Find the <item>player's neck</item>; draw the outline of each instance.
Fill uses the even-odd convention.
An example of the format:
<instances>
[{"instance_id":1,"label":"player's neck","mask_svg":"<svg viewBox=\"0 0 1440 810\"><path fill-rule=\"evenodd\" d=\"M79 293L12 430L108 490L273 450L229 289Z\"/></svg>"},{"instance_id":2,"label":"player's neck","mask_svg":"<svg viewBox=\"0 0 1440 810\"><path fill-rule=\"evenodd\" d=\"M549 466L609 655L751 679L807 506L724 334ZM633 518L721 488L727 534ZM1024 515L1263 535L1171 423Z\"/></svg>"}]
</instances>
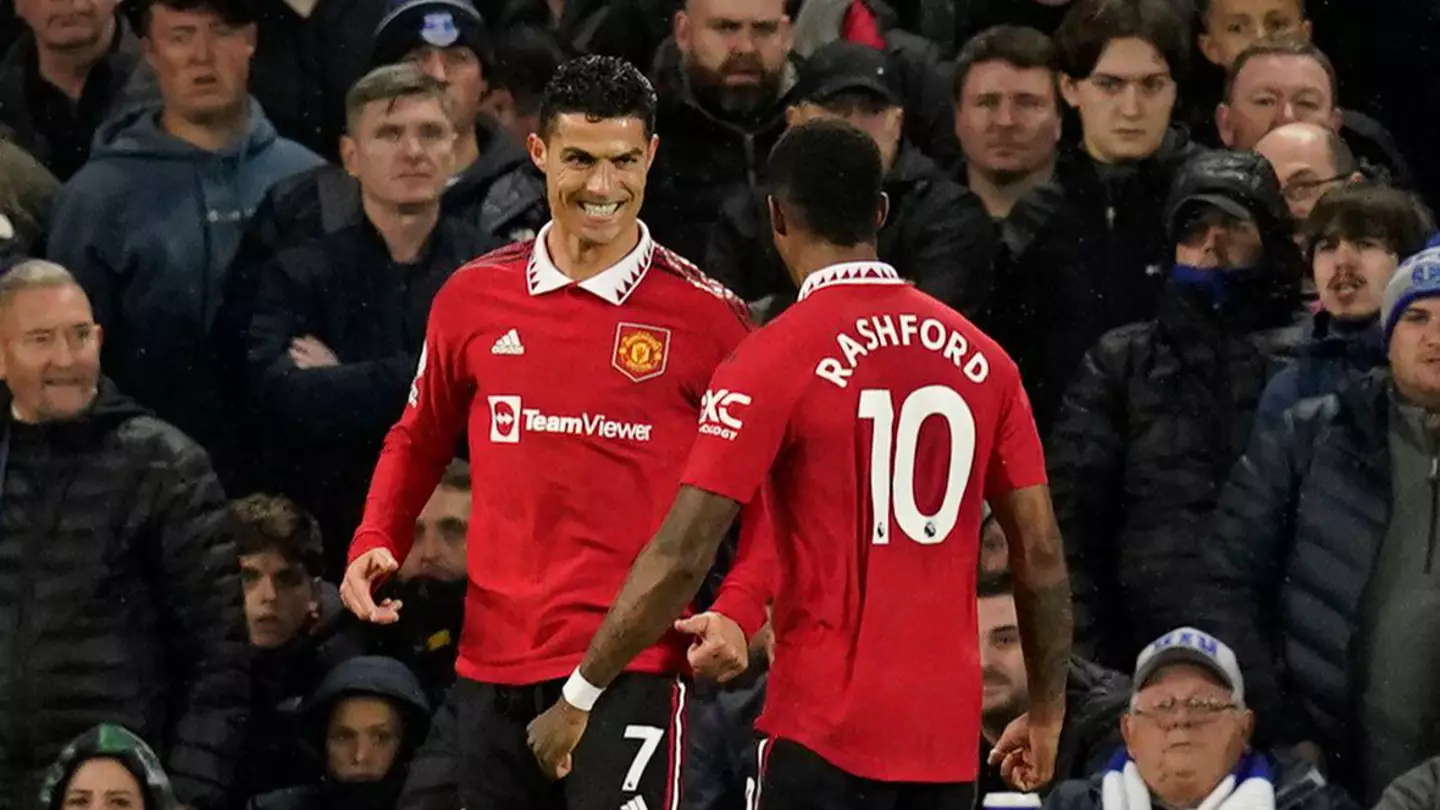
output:
<instances>
[{"instance_id":1,"label":"player's neck","mask_svg":"<svg viewBox=\"0 0 1440 810\"><path fill-rule=\"evenodd\" d=\"M559 220L554 220L546 236L546 248L553 264L568 277L575 281L583 281L600 273L613 266L634 250L640 239L639 222L633 222L628 229L622 229L620 236L608 243L597 243L569 233Z\"/></svg>"},{"instance_id":2,"label":"player's neck","mask_svg":"<svg viewBox=\"0 0 1440 810\"><path fill-rule=\"evenodd\" d=\"M828 244L818 243L803 250L795 257L791 267L791 273L797 287L802 286L809 276L833 265L858 262L879 262L874 244L861 244L845 247Z\"/></svg>"},{"instance_id":3,"label":"player's neck","mask_svg":"<svg viewBox=\"0 0 1440 810\"><path fill-rule=\"evenodd\" d=\"M393 261L404 264L414 262L419 256L425 244L438 221L440 208L438 201L416 206L399 206L382 202L362 193L362 206L366 216L384 241Z\"/></svg>"}]
</instances>

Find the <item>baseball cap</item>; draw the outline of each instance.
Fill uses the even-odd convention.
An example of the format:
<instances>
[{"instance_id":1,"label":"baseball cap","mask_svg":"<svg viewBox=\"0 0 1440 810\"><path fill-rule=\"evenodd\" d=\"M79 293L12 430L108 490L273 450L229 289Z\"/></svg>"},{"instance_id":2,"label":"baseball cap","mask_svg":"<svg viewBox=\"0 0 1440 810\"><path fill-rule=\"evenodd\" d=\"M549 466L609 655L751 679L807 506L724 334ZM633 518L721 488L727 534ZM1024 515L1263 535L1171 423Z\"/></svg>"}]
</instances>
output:
<instances>
[{"instance_id":1,"label":"baseball cap","mask_svg":"<svg viewBox=\"0 0 1440 810\"><path fill-rule=\"evenodd\" d=\"M1137 659L1133 682L1133 692L1137 694L1162 667L1176 663L1191 663L1211 671L1231 690L1233 699L1237 705L1244 706L1244 682L1234 653L1226 644L1195 628L1183 627L1171 631L1155 640L1141 652Z\"/></svg>"},{"instance_id":2,"label":"baseball cap","mask_svg":"<svg viewBox=\"0 0 1440 810\"><path fill-rule=\"evenodd\" d=\"M377 26L373 39L371 62L373 67L397 63L413 50L425 46L444 48L455 46L467 47L474 52L484 66L492 65L489 35L483 18L469 0L393 0L390 9Z\"/></svg>"},{"instance_id":3,"label":"baseball cap","mask_svg":"<svg viewBox=\"0 0 1440 810\"><path fill-rule=\"evenodd\" d=\"M898 106L901 102L883 52L869 46L837 39L816 51L801 64L794 98L799 101L822 102L838 94L849 91L867 91L884 99L887 103Z\"/></svg>"},{"instance_id":4,"label":"baseball cap","mask_svg":"<svg viewBox=\"0 0 1440 810\"><path fill-rule=\"evenodd\" d=\"M1430 248L1408 258L1398 267L1386 287L1381 311L1385 337L1388 342L1400 317L1411 303L1421 299L1440 296L1440 248Z\"/></svg>"}]
</instances>

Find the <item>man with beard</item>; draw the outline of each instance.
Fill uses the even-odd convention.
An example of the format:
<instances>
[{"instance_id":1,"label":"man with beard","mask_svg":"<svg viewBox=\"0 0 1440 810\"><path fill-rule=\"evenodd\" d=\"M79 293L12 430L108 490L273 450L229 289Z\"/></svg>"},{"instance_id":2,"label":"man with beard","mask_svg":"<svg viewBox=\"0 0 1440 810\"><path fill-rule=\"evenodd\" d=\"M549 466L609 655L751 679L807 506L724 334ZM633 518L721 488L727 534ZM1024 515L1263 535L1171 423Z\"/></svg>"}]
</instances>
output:
<instances>
[{"instance_id":1,"label":"man with beard","mask_svg":"<svg viewBox=\"0 0 1440 810\"><path fill-rule=\"evenodd\" d=\"M980 660L983 680L981 767L977 788L977 807L988 793L1009 791L998 765L988 762L992 749L1008 725L1029 710L1029 693L1011 577L1008 571L981 572L977 587ZM1131 687L1125 676L1072 655L1067 683L1065 719L1060 732L1053 785L1068 779L1083 778L1099 769L1122 743L1117 724L1128 703ZM986 526L998 527L997 521L987 521Z\"/></svg>"},{"instance_id":2,"label":"man with beard","mask_svg":"<svg viewBox=\"0 0 1440 810\"><path fill-rule=\"evenodd\" d=\"M659 98L657 129L665 135L654 165L643 215L658 240L689 259L702 256L724 201L748 186L756 190L766 156L785 128L783 97L797 80L791 61L792 37L784 0L689 0L675 18L673 35L679 64L658 66L656 81Z\"/></svg>"}]
</instances>

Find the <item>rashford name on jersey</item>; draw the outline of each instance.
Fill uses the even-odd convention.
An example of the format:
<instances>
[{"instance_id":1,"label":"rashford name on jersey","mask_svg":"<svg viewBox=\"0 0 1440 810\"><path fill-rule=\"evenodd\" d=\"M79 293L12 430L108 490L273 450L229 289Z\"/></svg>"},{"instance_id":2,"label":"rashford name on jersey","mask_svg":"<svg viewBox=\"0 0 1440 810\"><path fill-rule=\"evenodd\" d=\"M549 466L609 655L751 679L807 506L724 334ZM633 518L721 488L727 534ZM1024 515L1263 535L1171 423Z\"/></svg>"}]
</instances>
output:
<instances>
[{"instance_id":1,"label":"rashford name on jersey","mask_svg":"<svg viewBox=\"0 0 1440 810\"><path fill-rule=\"evenodd\" d=\"M856 319L854 330L860 340L843 331L834 336L842 359L824 357L814 370L817 376L841 388L846 388L859 361L880 348L918 346L939 353L975 383L983 383L989 374L989 363L983 353L970 354L970 346L965 337L937 319L929 317L922 319L912 313L875 315Z\"/></svg>"}]
</instances>

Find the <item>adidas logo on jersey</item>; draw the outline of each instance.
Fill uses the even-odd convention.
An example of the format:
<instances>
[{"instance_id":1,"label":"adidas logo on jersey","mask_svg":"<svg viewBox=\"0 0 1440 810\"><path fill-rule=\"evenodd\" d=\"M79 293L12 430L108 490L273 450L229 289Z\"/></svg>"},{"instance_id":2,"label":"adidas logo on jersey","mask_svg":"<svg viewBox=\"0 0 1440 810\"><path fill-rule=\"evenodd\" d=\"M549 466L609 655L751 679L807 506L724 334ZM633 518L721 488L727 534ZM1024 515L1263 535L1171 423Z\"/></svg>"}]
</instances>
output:
<instances>
[{"instance_id":1,"label":"adidas logo on jersey","mask_svg":"<svg viewBox=\"0 0 1440 810\"><path fill-rule=\"evenodd\" d=\"M498 339L492 347L492 354L499 355L521 355L525 353L524 347L520 340L517 330L512 328Z\"/></svg>"},{"instance_id":2,"label":"adidas logo on jersey","mask_svg":"<svg viewBox=\"0 0 1440 810\"><path fill-rule=\"evenodd\" d=\"M648 810L648 806L643 797L636 796L621 806L621 810Z\"/></svg>"}]
</instances>

